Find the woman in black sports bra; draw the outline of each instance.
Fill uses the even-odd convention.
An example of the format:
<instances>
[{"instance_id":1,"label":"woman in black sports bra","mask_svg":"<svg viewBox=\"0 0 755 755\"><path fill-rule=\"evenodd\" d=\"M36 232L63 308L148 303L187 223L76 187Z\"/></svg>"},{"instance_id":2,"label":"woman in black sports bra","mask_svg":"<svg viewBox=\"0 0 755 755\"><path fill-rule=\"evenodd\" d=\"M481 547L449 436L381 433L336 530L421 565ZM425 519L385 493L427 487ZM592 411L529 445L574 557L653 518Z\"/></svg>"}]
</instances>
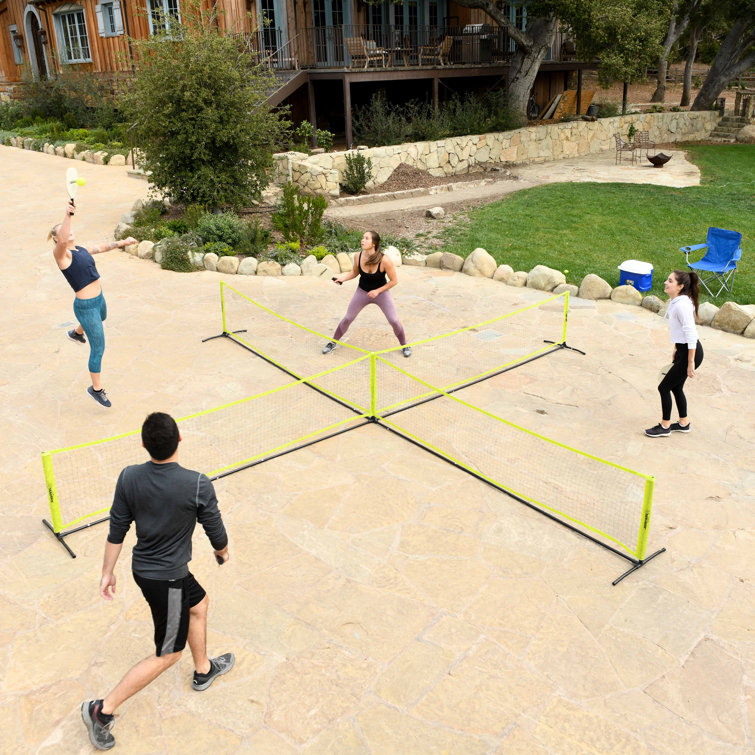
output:
<instances>
[{"instance_id":1,"label":"woman in black sports bra","mask_svg":"<svg viewBox=\"0 0 755 755\"><path fill-rule=\"evenodd\" d=\"M377 304L386 317L401 345L404 357L411 356L411 347L406 345L406 339L403 327L398 319L395 306L389 290L398 283L395 266L392 260L380 251L380 238L377 232L368 231L363 234L361 242L361 251L354 258L353 269L349 272L333 277L333 281L339 285L346 281L359 277L359 283L348 307L346 314L337 327L332 340L323 347L323 354L329 353L336 347L336 343L346 332L360 311L369 304Z\"/></svg>"},{"instance_id":2,"label":"woman in black sports bra","mask_svg":"<svg viewBox=\"0 0 755 755\"><path fill-rule=\"evenodd\" d=\"M75 206L72 199L66 207L66 215L63 222L53 227L48 237L54 241L55 245L53 252L57 265L75 293L74 312L78 321L76 328L67 332L68 338L84 345L88 337L90 347L89 368L92 384L86 391L102 407L110 407L111 403L101 385L101 362L105 344L103 322L107 316L107 309L99 280L100 276L93 259L92 255L136 243L136 239L130 237L120 241L108 242L88 249L74 244L74 237L71 227L71 219L75 211Z\"/></svg>"}]
</instances>

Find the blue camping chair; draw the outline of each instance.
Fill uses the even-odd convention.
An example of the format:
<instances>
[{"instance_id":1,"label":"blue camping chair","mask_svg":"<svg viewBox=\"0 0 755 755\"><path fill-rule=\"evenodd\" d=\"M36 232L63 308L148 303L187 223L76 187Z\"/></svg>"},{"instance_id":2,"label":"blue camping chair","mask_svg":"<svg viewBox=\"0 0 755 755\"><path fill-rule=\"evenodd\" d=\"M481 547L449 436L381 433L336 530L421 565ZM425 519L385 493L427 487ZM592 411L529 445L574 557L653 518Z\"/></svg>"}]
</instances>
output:
<instances>
[{"instance_id":1,"label":"blue camping chair","mask_svg":"<svg viewBox=\"0 0 755 755\"><path fill-rule=\"evenodd\" d=\"M701 283L712 297L717 297L724 289L731 294L733 287L733 280L737 265L737 261L741 258L741 233L714 227L708 229L706 244L701 244L681 247L681 251L685 253L687 266L699 275ZM707 250L703 258L696 262L689 262L689 253L707 247ZM714 287L719 286L715 294L708 285L709 283Z\"/></svg>"}]
</instances>

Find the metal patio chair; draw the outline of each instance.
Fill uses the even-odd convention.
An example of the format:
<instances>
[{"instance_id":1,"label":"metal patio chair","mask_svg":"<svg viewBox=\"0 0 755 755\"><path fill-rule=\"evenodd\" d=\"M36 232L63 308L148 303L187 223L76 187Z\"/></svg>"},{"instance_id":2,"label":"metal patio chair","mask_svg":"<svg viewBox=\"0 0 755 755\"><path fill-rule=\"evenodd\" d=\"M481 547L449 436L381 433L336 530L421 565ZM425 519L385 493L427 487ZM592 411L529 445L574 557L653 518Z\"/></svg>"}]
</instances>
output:
<instances>
[{"instance_id":1,"label":"metal patio chair","mask_svg":"<svg viewBox=\"0 0 755 755\"><path fill-rule=\"evenodd\" d=\"M741 247L742 233L713 227L708 228L706 243L702 244L681 247L681 251L685 253L687 265L690 269L698 274L701 283L712 297L717 297L723 290L732 293L735 272L742 252ZM690 252L707 248L705 255L698 262L689 262L689 256ZM718 287L716 294L712 291L708 284L714 288Z\"/></svg>"},{"instance_id":2,"label":"metal patio chair","mask_svg":"<svg viewBox=\"0 0 755 755\"><path fill-rule=\"evenodd\" d=\"M618 163L623 159L623 154L629 153L632 164L635 162L635 144L632 142L625 142L622 138L620 134L616 133L614 134L616 149L616 158L615 162Z\"/></svg>"}]
</instances>

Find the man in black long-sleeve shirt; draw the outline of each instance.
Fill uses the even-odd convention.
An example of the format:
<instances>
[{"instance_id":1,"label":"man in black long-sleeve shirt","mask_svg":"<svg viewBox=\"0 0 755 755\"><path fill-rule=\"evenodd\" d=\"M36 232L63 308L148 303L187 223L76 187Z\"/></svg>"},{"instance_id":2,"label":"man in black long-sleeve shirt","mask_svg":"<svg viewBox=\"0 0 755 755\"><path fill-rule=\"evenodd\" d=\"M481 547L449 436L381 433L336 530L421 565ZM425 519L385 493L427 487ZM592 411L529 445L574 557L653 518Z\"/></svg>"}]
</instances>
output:
<instances>
[{"instance_id":1,"label":"man in black long-sleeve shirt","mask_svg":"<svg viewBox=\"0 0 755 755\"><path fill-rule=\"evenodd\" d=\"M148 416L142 427L142 442L151 459L144 464L126 467L119 476L110 515L110 529L105 548L100 593L103 598L112 601L116 583L114 569L132 521L136 526L137 542L132 554L133 575L151 609L154 625L155 653L132 667L118 684L104 699L83 701L81 713L92 743L99 749L111 749L116 742L111 732L115 710L125 701L178 661L188 640L195 666L193 689L200 691L208 688L217 676L227 673L234 664L234 656L230 652L210 660L206 652L207 594L187 568L193 554L191 539L197 521L202 525L220 564L228 560L228 540L212 485L206 475L180 467L177 461L180 436L176 422L166 413L153 413Z\"/></svg>"}]
</instances>

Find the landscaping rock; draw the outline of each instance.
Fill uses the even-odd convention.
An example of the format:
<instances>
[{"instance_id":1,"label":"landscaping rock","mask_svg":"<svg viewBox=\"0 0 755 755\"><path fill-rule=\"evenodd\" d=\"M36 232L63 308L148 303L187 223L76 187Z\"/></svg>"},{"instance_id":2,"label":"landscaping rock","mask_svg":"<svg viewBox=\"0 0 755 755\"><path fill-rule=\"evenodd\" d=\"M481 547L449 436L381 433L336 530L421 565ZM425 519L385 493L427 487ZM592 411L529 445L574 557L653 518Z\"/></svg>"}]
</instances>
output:
<instances>
[{"instance_id":1,"label":"landscaping rock","mask_svg":"<svg viewBox=\"0 0 755 755\"><path fill-rule=\"evenodd\" d=\"M403 256L402 260L404 265L409 266L426 266L426 255L418 252L411 252Z\"/></svg>"},{"instance_id":2,"label":"landscaping rock","mask_svg":"<svg viewBox=\"0 0 755 755\"><path fill-rule=\"evenodd\" d=\"M315 273L314 270L317 266L319 264L318 261L314 255L308 255L300 264L302 275L319 275L319 273Z\"/></svg>"},{"instance_id":3,"label":"landscaping rock","mask_svg":"<svg viewBox=\"0 0 755 755\"><path fill-rule=\"evenodd\" d=\"M494 258L483 248L475 248L472 252L464 261L462 268L462 273L475 277L479 277L492 278L495 273L497 268L497 264Z\"/></svg>"},{"instance_id":4,"label":"landscaping rock","mask_svg":"<svg viewBox=\"0 0 755 755\"><path fill-rule=\"evenodd\" d=\"M500 281L507 283L507 279L512 276L514 272L512 267L506 264L503 264L498 266L493 275L493 280Z\"/></svg>"},{"instance_id":5,"label":"landscaping rock","mask_svg":"<svg viewBox=\"0 0 755 755\"><path fill-rule=\"evenodd\" d=\"M236 274L241 260L235 256L231 256L227 255L219 258L216 266L217 268L217 272L227 274Z\"/></svg>"},{"instance_id":6,"label":"landscaping rock","mask_svg":"<svg viewBox=\"0 0 755 755\"><path fill-rule=\"evenodd\" d=\"M206 270L212 272L216 272L217 270L218 255L214 253L206 253L203 258L203 264Z\"/></svg>"},{"instance_id":7,"label":"landscaping rock","mask_svg":"<svg viewBox=\"0 0 755 755\"><path fill-rule=\"evenodd\" d=\"M130 244L124 247L123 246L123 250L130 255L137 256L138 252L138 243L133 243L135 244Z\"/></svg>"},{"instance_id":8,"label":"landscaping rock","mask_svg":"<svg viewBox=\"0 0 755 755\"><path fill-rule=\"evenodd\" d=\"M353 263L349 255L343 252L339 252L336 256L336 260L338 261L340 273L348 272L352 269Z\"/></svg>"},{"instance_id":9,"label":"landscaping rock","mask_svg":"<svg viewBox=\"0 0 755 755\"><path fill-rule=\"evenodd\" d=\"M152 251L152 258L156 263L161 264L164 254L164 249L167 243L167 239L162 239L155 244Z\"/></svg>"},{"instance_id":10,"label":"landscaping rock","mask_svg":"<svg viewBox=\"0 0 755 755\"><path fill-rule=\"evenodd\" d=\"M132 206L131 211L134 215L143 209L145 205L142 199L137 199Z\"/></svg>"},{"instance_id":11,"label":"landscaping rock","mask_svg":"<svg viewBox=\"0 0 755 755\"><path fill-rule=\"evenodd\" d=\"M55 155L59 157L65 157L65 150L64 146L58 146L56 147L55 148Z\"/></svg>"},{"instance_id":12,"label":"landscaping rock","mask_svg":"<svg viewBox=\"0 0 755 755\"><path fill-rule=\"evenodd\" d=\"M642 303L643 296L637 289L630 285L621 285L614 289L611 294L610 299L618 303L640 306Z\"/></svg>"},{"instance_id":13,"label":"landscaping rock","mask_svg":"<svg viewBox=\"0 0 755 755\"><path fill-rule=\"evenodd\" d=\"M193 265L200 268L204 266L203 262L205 254L203 251L189 251L189 258L192 264Z\"/></svg>"},{"instance_id":14,"label":"landscaping rock","mask_svg":"<svg viewBox=\"0 0 755 755\"><path fill-rule=\"evenodd\" d=\"M398 248L392 245L388 245L383 251L385 255L390 257L393 262L395 267L399 267L402 265L402 261L401 254Z\"/></svg>"},{"instance_id":15,"label":"landscaping rock","mask_svg":"<svg viewBox=\"0 0 755 755\"><path fill-rule=\"evenodd\" d=\"M444 253L440 252L435 252L430 254L425 257L425 265L428 267L437 268L441 268L441 259Z\"/></svg>"},{"instance_id":16,"label":"landscaping rock","mask_svg":"<svg viewBox=\"0 0 755 755\"><path fill-rule=\"evenodd\" d=\"M126 159L124 155L118 154L113 154L110 159L108 164L112 166L124 166L126 163Z\"/></svg>"},{"instance_id":17,"label":"landscaping rock","mask_svg":"<svg viewBox=\"0 0 755 755\"><path fill-rule=\"evenodd\" d=\"M257 272L257 276L280 276L282 271L281 265L275 261L269 260L264 260L258 263Z\"/></svg>"},{"instance_id":18,"label":"landscaping rock","mask_svg":"<svg viewBox=\"0 0 755 755\"><path fill-rule=\"evenodd\" d=\"M445 216L445 212L444 208L440 206L435 206L437 207L430 208L426 210L426 217L437 219L443 218Z\"/></svg>"},{"instance_id":19,"label":"landscaping rock","mask_svg":"<svg viewBox=\"0 0 755 755\"><path fill-rule=\"evenodd\" d=\"M516 287L524 287L526 286L528 274L523 271L518 271L513 273L506 282L508 285Z\"/></svg>"},{"instance_id":20,"label":"landscaping rock","mask_svg":"<svg viewBox=\"0 0 755 755\"><path fill-rule=\"evenodd\" d=\"M440 269L451 270L455 272L461 272L465 260L460 256L455 254L446 252L447 253L441 253L440 263L439 265Z\"/></svg>"},{"instance_id":21,"label":"landscaping rock","mask_svg":"<svg viewBox=\"0 0 755 755\"><path fill-rule=\"evenodd\" d=\"M737 142L744 143L755 143L755 125L747 125L739 131L736 137Z\"/></svg>"},{"instance_id":22,"label":"landscaping rock","mask_svg":"<svg viewBox=\"0 0 755 755\"><path fill-rule=\"evenodd\" d=\"M742 334L745 338L755 339L755 317L745 329Z\"/></svg>"},{"instance_id":23,"label":"landscaping rock","mask_svg":"<svg viewBox=\"0 0 755 755\"><path fill-rule=\"evenodd\" d=\"M101 150L93 153L92 158L94 164L101 165L105 165L105 159L107 156L107 152Z\"/></svg>"},{"instance_id":24,"label":"landscaping rock","mask_svg":"<svg viewBox=\"0 0 755 755\"><path fill-rule=\"evenodd\" d=\"M579 289L576 285L563 283L555 287L552 292L554 294L560 294L568 291L570 297L577 297L578 295Z\"/></svg>"},{"instance_id":25,"label":"landscaping rock","mask_svg":"<svg viewBox=\"0 0 755 755\"><path fill-rule=\"evenodd\" d=\"M64 145L64 151L65 157L71 159L75 157L76 143L69 143Z\"/></svg>"},{"instance_id":26,"label":"landscaping rock","mask_svg":"<svg viewBox=\"0 0 755 755\"><path fill-rule=\"evenodd\" d=\"M331 254L327 254L320 260L320 264L325 265L328 269L331 275L337 275L341 273L341 269L340 265L335 256Z\"/></svg>"},{"instance_id":27,"label":"landscaping rock","mask_svg":"<svg viewBox=\"0 0 755 755\"><path fill-rule=\"evenodd\" d=\"M700 324L708 326L710 325L713 319L720 309L710 302L705 302L699 306L698 317Z\"/></svg>"},{"instance_id":28,"label":"landscaping rock","mask_svg":"<svg viewBox=\"0 0 755 755\"><path fill-rule=\"evenodd\" d=\"M122 237L127 236L131 228L131 225L126 223L120 222L116 227L114 231L114 235L116 239Z\"/></svg>"},{"instance_id":29,"label":"landscaping rock","mask_svg":"<svg viewBox=\"0 0 755 755\"><path fill-rule=\"evenodd\" d=\"M528 275L527 282L527 287L550 292L557 286L565 283L565 276L561 271L553 269L543 265L538 265L532 269Z\"/></svg>"},{"instance_id":30,"label":"landscaping rock","mask_svg":"<svg viewBox=\"0 0 755 755\"><path fill-rule=\"evenodd\" d=\"M725 302L716 314L711 322L711 326L717 329L736 334L742 334L752 321L754 317L739 305L733 302Z\"/></svg>"},{"instance_id":31,"label":"landscaping rock","mask_svg":"<svg viewBox=\"0 0 755 755\"><path fill-rule=\"evenodd\" d=\"M127 226L132 226L134 222L135 218L135 214L133 211L129 211L122 214L120 221L121 224L125 224Z\"/></svg>"},{"instance_id":32,"label":"landscaping rock","mask_svg":"<svg viewBox=\"0 0 755 755\"><path fill-rule=\"evenodd\" d=\"M653 295L648 295L643 298L641 306L644 308L656 313L658 313L663 303L657 296Z\"/></svg>"},{"instance_id":33,"label":"landscaping rock","mask_svg":"<svg viewBox=\"0 0 755 755\"><path fill-rule=\"evenodd\" d=\"M143 259L152 259L153 254L154 242L148 240L144 240L138 244L137 254L138 258Z\"/></svg>"},{"instance_id":34,"label":"landscaping rock","mask_svg":"<svg viewBox=\"0 0 755 755\"><path fill-rule=\"evenodd\" d=\"M662 302L660 307L657 313L660 317L665 318L668 308L669 304L669 300Z\"/></svg>"},{"instance_id":35,"label":"landscaping rock","mask_svg":"<svg viewBox=\"0 0 755 755\"><path fill-rule=\"evenodd\" d=\"M282 269L281 274L284 276L301 276L302 274L301 268L297 264L292 262L285 265Z\"/></svg>"},{"instance_id":36,"label":"landscaping rock","mask_svg":"<svg viewBox=\"0 0 755 755\"><path fill-rule=\"evenodd\" d=\"M579 289L579 297L582 298L595 300L600 299L607 299L611 297L612 289L608 283L597 275L593 274L587 274L583 280Z\"/></svg>"},{"instance_id":37,"label":"landscaping rock","mask_svg":"<svg viewBox=\"0 0 755 755\"><path fill-rule=\"evenodd\" d=\"M255 275L258 267L258 260L253 257L245 257L240 263L237 272L238 275Z\"/></svg>"}]
</instances>

